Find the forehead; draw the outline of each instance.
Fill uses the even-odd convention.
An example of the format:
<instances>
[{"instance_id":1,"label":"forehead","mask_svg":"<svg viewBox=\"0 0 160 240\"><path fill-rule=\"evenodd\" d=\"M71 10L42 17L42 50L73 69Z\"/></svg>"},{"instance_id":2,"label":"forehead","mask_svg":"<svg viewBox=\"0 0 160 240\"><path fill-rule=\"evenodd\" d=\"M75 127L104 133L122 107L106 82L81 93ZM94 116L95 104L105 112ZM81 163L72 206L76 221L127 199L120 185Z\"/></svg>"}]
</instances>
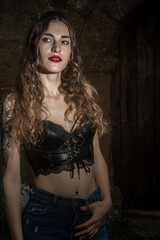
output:
<instances>
[{"instance_id":1,"label":"forehead","mask_svg":"<svg viewBox=\"0 0 160 240\"><path fill-rule=\"evenodd\" d=\"M48 33L52 33L53 35L57 34L55 35L61 35L59 36L66 35L70 36L69 31L67 26L64 22L58 21L51 21L48 26L48 29L44 32Z\"/></svg>"}]
</instances>

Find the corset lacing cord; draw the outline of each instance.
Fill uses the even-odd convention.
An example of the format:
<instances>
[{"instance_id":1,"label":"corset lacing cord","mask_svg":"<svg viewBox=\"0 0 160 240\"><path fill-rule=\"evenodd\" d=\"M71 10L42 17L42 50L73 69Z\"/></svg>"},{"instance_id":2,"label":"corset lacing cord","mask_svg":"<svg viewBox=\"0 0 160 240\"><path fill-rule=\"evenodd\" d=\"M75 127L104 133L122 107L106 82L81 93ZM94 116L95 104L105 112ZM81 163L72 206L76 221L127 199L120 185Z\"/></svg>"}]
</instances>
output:
<instances>
[{"instance_id":1,"label":"corset lacing cord","mask_svg":"<svg viewBox=\"0 0 160 240\"><path fill-rule=\"evenodd\" d=\"M74 163L76 163L78 171L78 179L80 179L80 168L79 163L81 163L81 164L85 170L86 173L90 172L90 169L89 164L85 164L83 161L83 159L82 161L79 157L78 159L75 160L77 161L72 161L71 164L71 168L70 177L73 178L74 176Z\"/></svg>"},{"instance_id":2,"label":"corset lacing cord","mask_svg":"<svg viewBox=\"0 0 160 240\"><path fill-rule=\"evenodd\" d=\"M67 140L68 150L70 156L71 162L71 168L70 177L73 178L74 176L74 164L75 162L78 170L78 177L80 180L80 164L82 165L85 170L86 174L87 172L91 172L90 171L89 165L86 164L82 161L84 160L81 160L79 156L79 152L77 148L77 140L74 138L72 138L73 148L72 150L71 145L69 139Z\"/></svg>"}]
</instances>

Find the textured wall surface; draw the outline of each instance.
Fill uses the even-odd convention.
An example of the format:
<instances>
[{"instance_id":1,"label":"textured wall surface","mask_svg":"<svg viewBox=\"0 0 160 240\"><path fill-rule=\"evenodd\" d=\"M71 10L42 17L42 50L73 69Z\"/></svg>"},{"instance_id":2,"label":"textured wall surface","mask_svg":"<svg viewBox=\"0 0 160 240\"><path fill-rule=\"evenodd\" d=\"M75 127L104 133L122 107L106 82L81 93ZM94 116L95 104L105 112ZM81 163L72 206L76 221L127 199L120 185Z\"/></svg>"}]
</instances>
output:
<instances>
[{"instance_id":1,"label":"textured wall surface","mask_svg":"<svg viewBox=\"0 0 160 240\"><path fill-rule=\"evenodd\" d=\"M21 53L24 38L28 28L32 22L44 13L44 12L52 10L62 11L70 20L75 30L81 54L83 58L84 68L85 74L90 82L96 87L99 93L100 104L104 112L105 118L110 121L111 119L112 110L110 104L110 100L111 96L110 91L110 86L113 72L115 72L117 59L116 54L116 42L120 32L129 18L133 15L136 10L144 1L142 0L73 0L22 0L0 0L0 94L1 106L3 97L13 89L15 82L18 66L18 60ZM119 191L112 182L112 178L114 170L112 165L111 146L112 134L111 132L102 137L101 142L102 151L108 164L111 178L112 188L113 200L117 205L121 205L121 197ZM32 181L32 172L26 161L22 155L22 182ZM2 174L2 158L0 158L0 174Z\"/></svg>"}]
</instances>

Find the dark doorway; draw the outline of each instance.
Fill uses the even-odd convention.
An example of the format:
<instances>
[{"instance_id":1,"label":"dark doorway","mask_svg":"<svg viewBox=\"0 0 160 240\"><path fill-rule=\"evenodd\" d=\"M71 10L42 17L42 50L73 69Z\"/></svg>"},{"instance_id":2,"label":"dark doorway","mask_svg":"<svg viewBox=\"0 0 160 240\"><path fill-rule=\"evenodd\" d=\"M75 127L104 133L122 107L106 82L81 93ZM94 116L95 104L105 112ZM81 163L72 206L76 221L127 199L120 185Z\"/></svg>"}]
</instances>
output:
<instances>
[{"instance_id":1,"label":"dark doorway","mask_svg":"<svg viewBox=\"0 0 160 240\"><path fill-rule=\"evenodd\" d=\"M118 43L117 51L119 55L119 61L116 72L113 77L111 89L112 101L113 142L112 149L114 169L114 181L116 185L120 187L124 200L123 208L128 209L160 210L160 16L158 7L153 3L142 8L128 23L124 30L121 32Z\"/></svg>"}]
</instances>

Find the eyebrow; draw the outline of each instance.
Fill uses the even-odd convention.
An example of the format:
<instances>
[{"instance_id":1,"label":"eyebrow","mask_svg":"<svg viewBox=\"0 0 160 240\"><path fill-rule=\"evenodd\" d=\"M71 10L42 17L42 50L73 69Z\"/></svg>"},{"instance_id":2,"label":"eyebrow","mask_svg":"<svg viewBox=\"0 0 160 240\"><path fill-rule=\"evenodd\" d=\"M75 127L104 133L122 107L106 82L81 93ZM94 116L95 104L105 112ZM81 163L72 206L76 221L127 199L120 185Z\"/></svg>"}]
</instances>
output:
<instances>
[{"instance_id":1,"label":"eyebrow","mask_svg":"<svg viewBox=\"0 0 160 240\"><path fill-rule=\"evenodd\" d=\"M49 36L54 38L54 35L49 33L45 33L45 31L42 36L45 35ZM66 35L62 35L61 38L70 38L70 37Z\"/></svg>"}]
</instances>

